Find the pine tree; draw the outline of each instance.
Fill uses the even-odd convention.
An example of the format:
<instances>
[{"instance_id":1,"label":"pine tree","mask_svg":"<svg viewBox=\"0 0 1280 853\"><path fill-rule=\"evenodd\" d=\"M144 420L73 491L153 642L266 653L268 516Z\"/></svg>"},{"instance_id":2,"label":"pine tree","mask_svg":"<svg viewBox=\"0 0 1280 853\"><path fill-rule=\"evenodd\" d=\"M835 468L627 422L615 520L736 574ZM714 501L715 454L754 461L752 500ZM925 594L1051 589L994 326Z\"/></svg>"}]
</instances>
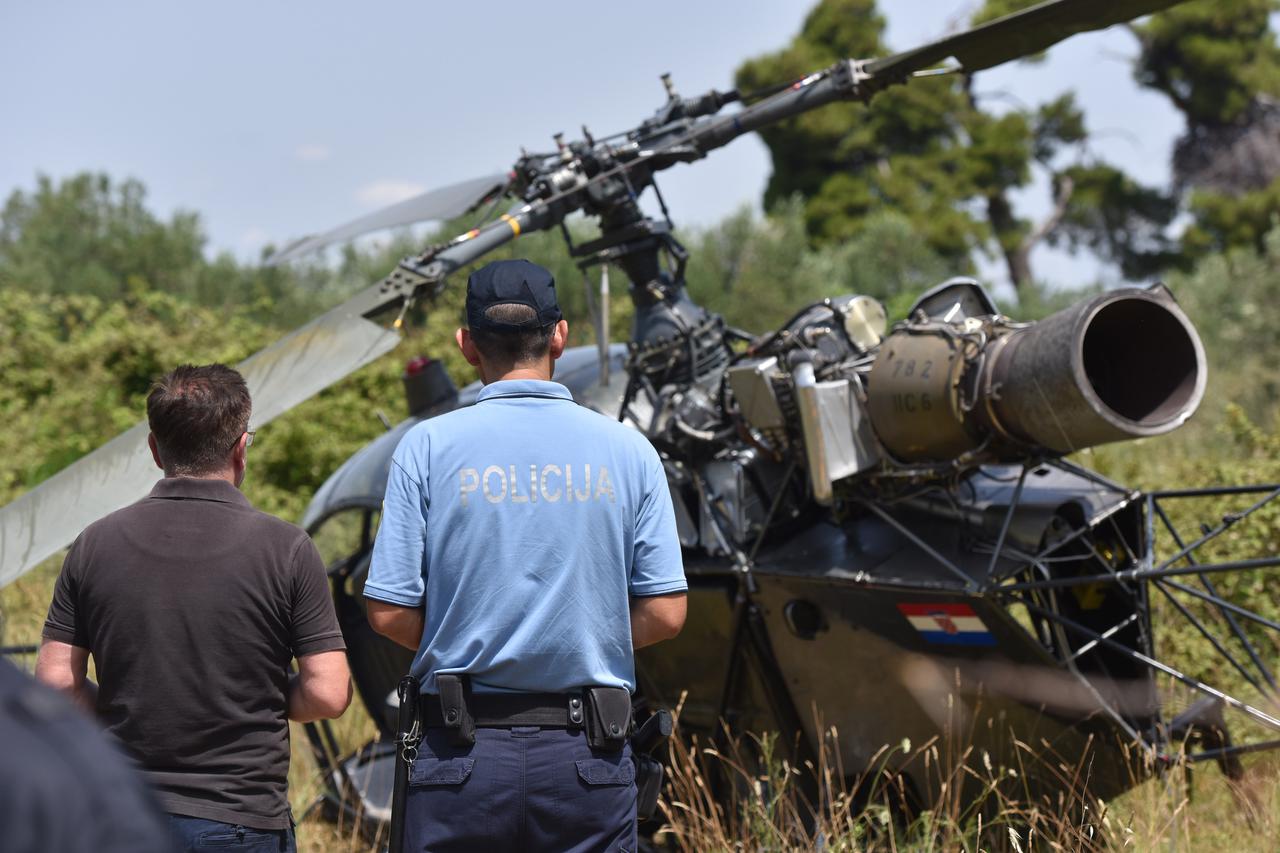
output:
<instances>
[{"instance_id":1,"label":"pine tree","mask_svg":"<svg viewBox=\"0 0 1280 853\"><path fill-rule=\"evenodd\" d=\"M1033 109L995 113L984 109L975 96L971 77L953 76L914 80L909 86L888 89L868 104L841 102L760 132L773 156L774 170L764 198L767 209L795 193L803 197L809 237L818 245L859 237L875 215L891 209L907 218L926 245L960 272L970 269L972 252L996 247L1020 295L1035 286L1030 252L1042 242L1088 247L1135 276L1169 261L1169 245L1162 232L1177 210L1173 201L1128 179L1112 166L1063 157L1068 151L1082 152L1087 137L1083 113L1069 93ZM883 37L885 22L873 0L823 0L808 15L799 34L781 51L747 61L737 73L738 88L748 91L800 76L846 57L868 57L888 53ZM1039 224L1016 211L1010 199L1012 191L1029 184L1034 167L1049 171L1054 194L1050 214ZM979 22L1029 6L1034 0L991 0L974 19Z\"/></svg>"},{"instance_id":2,"label":"pine tree","mask_svg":"<svg viewBox=\"0 0 1280 853\"><path fill-rule=\"evenodd\" d=\"M1163 93L1183 114L1187 125L1175 148L1173 168L1176 189L1188 195L1188 206L1195 220L1183 235L1183 249L1192 257L1241 245L1262 250L1265 236L1280 214L1280 48L1270 24L1270 15L1280 9L1278 0L1202 0L1173 8L1132 27L1143 48L1134 74L1140 83Z\"/></svg>"}]
</instances>

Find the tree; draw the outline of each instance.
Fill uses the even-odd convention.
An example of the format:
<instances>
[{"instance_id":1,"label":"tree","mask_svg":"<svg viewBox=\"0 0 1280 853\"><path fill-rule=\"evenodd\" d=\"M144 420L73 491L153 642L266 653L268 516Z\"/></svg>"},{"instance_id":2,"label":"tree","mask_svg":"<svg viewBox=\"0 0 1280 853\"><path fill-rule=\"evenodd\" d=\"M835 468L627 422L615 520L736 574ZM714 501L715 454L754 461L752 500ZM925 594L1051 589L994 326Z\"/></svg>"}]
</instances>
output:
<instances>
[{"instance_id":1,"label":"tree","mask_svg":"<svg viewBox=\"0 0 1280 853\"><path fill-rule=\"evenodd\" d=\"M970 268L970 251L987 238L985 224L954 202L969 195L957 143L962 129L956 117L963 109L963 95L949 81L928 80L912 86L887 91L870 104L836 103L760 132L772 154L774 170L764 196L767 210L798 192L804 199L807 233L819 245L853 237L870 214L886 208L897 209L917 225L925 242L960 271ZM800 32L783 51L747 61L737 71L737 86L746 92L800 76L844 57L878 55L887 52L881 37L886 23L871 0L827 0L811 10Z\"/></svg>"},{"instance_id":2,"label":"tree","mask_svg":"<svg viewBox=\"0 0 1280 853\"><path fill-rule=\"evenodd\" d=\"M297 326L370 281L355 281L342 270L335 271L321 265L290 268L241 263L225 252L210 260L205 256L206 239L197 214L180 211L164 222L146 207L146 187L134 178L115 183L107 175L82 173L58 182L40 175L34 192L14 191L0 211L0 289L59 295L86 295L109 301L131 301L147 293L166 293L199 305L246 313L263 322Z\"/></svg>"},{"instance_id":3,"label":"tree","mask_svg":"<svg viewBox=\"0 0 1280 853\"><path fill-rule=\"evenodd\" d=\"M1189 195L1188 206L1194 220L1183 236L1183 249L1190 257L1243 245L1260 251L1280 209L1280 144L1280 49L1270 25L1270 15L1280 9L1278 0L1203 0L1175 7L1132 27L1142 46L1134 75L1140 83L1165 94L1185 118L1185 130L1175 147L1173 166L1175 189Z\"/></svg>"},{"instance_id":4,"label":"tree","mask_svg":"<svg viewBox=\"0 0 1280 853\"><path fill-rule=\"evenodd\" d=\"M1138 280L1152 276L1170 268L1183 268L1186 262L1176 242L1169 237L1167 229L1179 210L1177 197L1165 191L1144 186L1117 168L1101 162L1072 164L1055 175L1057 186L1071 187L1070 198L1060 203L1063 215L1048 239L1050 245L1064 245L1073 250L1087 248L1100 258L1116 264L1127 278Z\"/></svg>"},{"instance_id":5,"label":"tree","mask_svg":"<svg viewBox=\"0 0 1280 853\"><path fill-rule=\"evenodd\" d=\"M1278 0L1202 0L1170 9L1130 27L1142 44L1134 75L1140 84L1164 93L1183 114L1188 124L1183 145L1203 144L1215 131L1235 126L1247 126L1256 120L1259 106L1274 106L1274 100L1280 93L1280 49L1270 28L1270 14L1280 9ZM1180 182L1194 182L1199 178L1195 170L1178 174Z\"/></svg>"},{"instance_id":6,"label":"tree","mask_svg":"<svg viewBox=\"0 0 1280 853\"><path fill-rule=\"evenodd\" d=\"M1141 238L1127 239L1119 232L1143 217L1121 214L1121 206L1132 200L1124 191L1132 186L1113 168L1105 172L1102 164L1073 172L1059 162L1065 152L1079 151L1087 138L1083 114L1069 94L1034 109L996 113L984 109L975 96L971 79L955 76L916 80L910 86L886 90L870 103L837 103L761 131L775 165L765 196L767 209L797 192L804 198L807 233L817 246L858 237L878 212L893 210L904 216L928 247L959 273L972 269L971 253L995 244L1020 295L1034 285L1031 251L1043 241L1066 241L1069 245L1086 245L1133 270L1145 269L1152 257L1164 258L1166 248L1159 239L1174 210L1142 198L1146 203L1137 207L1146 217L1139 228ZM823 0L809 13L799 33L783 51L750 60L738 68L737 83L741 90L759 89L847 58L885 54L883 19L873 0ZM1051 214L1039 224L1018 213L1009 199L1012 191L1029 184L1033 168L1048 169L1055 190ZM998 16L1031 4L1033 0L991 0L978 14L976 21ZM1079 199L1114 205L1102 216L1090 215Z\"/></svg>"},{"instance_id":7,"label":"tree","mask_svg":"<svg viewBox=\"0 0 1280 853\"><path fill-rule=\"evenodd\" d=\"M756 334L776 328L803 306L826 297L852 293L870 295L885 302L890 318L903 317L909 304L922 292L953 273L948 264L919 239L911 222L898 212L882 211L867 217L857 235L846 242L811 247L806 239L804 200L797 195L778 204L770 216L760 220L748 209L741 210L719 223L686 236L691 255L687 275L690 295L702 305L723 315L730 324Z\"/></svg>"},{"instance_id":8,"label":"tree","mask_svg":"<svg viewBox=\"0 0 1280 853\"><path fill-rule=\"evenodd\" d=\"M157 219L144 206L146 192L139 181L127 180L114 187L108 176L84 173L56 184L46 176L38 176L36 191L29 195L19 190L11 194L0 214L0 288L55 294L78 293L113 299L153 289L177 293L191 290L203 261L204 238L195 214L177 213L168 224Z\"/></svg>"}]
</instances>

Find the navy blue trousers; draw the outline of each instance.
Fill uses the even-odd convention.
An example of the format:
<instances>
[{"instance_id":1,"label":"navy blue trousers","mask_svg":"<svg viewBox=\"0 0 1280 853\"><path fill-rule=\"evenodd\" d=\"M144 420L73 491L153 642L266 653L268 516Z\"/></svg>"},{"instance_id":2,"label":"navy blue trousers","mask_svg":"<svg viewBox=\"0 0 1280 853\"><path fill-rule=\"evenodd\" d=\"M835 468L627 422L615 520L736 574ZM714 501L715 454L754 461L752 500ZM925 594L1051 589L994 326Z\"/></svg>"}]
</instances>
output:
<instances>
[{"instance_id":1,"label":"navy blue trousers","mask_svg":"<svg viewBox=\"0 0 1280 853\"><path fill-rule=\"evenodd\" d=\"M582 853L636 850L636 794L634 766L629 746L615 754L590 749L582 732L530 727L476 730L476 744L468 748L454 747L444 729L428 729L410 774L405 827L405 852L440 853L507 850Z\"/></svg>"}]
</instances>

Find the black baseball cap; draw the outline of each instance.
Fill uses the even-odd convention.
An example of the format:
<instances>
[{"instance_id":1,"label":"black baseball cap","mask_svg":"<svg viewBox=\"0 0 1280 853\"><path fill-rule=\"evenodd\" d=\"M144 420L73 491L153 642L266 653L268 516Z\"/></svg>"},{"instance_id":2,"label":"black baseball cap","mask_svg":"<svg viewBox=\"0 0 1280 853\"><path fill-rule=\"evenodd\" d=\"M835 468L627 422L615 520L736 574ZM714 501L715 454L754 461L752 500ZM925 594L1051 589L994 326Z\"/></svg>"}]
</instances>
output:
<instances>
[{"instance_id":1,"label":"black baseball cap","mask_svg":"<svg viewBox=\"0 0 1280 853\"><path fill-rule=\"evenodd\" d=\"M472 273L468 279L465 310L468 327L473 330L514 331L546 327L562 319L562 313L557 302L554 278L548 270L527 260L496 260ZM518 304L527 306L535 310L535 317L523 323L508 323L491 320L484 316L489 308L502 304Z\"/></svg>"}]
</instances>

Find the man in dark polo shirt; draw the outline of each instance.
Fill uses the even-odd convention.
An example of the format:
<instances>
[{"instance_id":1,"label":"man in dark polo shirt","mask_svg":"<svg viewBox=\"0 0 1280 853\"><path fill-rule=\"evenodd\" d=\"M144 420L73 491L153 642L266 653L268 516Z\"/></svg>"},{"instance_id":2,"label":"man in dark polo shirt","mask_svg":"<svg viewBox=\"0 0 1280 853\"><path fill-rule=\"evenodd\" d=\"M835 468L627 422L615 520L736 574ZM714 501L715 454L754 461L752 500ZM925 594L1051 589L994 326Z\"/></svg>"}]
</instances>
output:
<instances>
[{"instance_id":1,"label":"man in dark polo shirt","mask_svg":"<svg viewBox=\"0 0 1280 853\"><path fill-rule=\"evenodd\" d=\"M156 383L147 400L151 450L164 475L147 498L91 524L72 545L56 585L37 664L37 678L77 697L134 756L188 849L293 851L294 845L286 787L289 758L288 722L340 716L351 697L344 646L319 554L303 530L255 510L239 490L251 441L249 392L239 372L221 365L179 367ZM99 685L86 680L88 655L93 654ZM293 657L300 671L290 675Z\"/></svg>"}]
</instances>

